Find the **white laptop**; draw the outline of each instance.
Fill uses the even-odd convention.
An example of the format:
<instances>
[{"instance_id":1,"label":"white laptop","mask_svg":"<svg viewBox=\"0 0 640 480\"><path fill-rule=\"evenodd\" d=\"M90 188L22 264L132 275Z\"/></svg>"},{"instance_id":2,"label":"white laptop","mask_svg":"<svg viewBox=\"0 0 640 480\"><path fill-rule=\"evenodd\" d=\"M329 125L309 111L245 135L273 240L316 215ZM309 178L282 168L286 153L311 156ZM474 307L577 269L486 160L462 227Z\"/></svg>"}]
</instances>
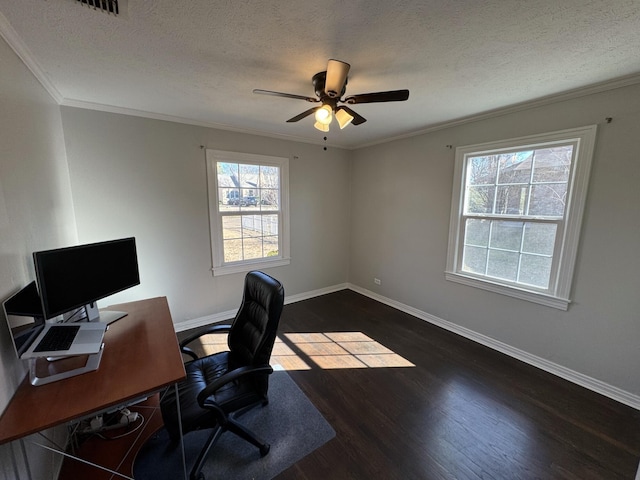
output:
<instances>
[{"instance_id":1,"label":"white laptop","mask_svg":"<svg viewBox=\"0 0 640 480\"><path fill-rule=\"evenodd\" d=\"M5 301L3 307L17 356L23 359L43 357L60 357L98 353L102 349L104 333L108 327L106 323L97 322L65 323L51 323L45 322L35 280ZM59 338L52 341L51 337L59 334L64 336L62 343Z\"/></svg>"}]
</instances>

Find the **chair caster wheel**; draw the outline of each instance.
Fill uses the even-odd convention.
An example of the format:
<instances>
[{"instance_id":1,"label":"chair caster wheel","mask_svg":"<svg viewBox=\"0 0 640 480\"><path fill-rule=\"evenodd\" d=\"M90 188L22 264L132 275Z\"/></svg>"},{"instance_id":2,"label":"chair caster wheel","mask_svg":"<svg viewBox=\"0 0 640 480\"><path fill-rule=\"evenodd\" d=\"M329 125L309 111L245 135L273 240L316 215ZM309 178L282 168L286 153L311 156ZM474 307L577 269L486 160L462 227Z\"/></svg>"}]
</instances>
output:
<instances>
[{"instance_id":1,"label":"chair caster wheel","mask_svg":"<svg viewBox=\"0 0 640 480\"><path fill-rule=\"evenodd\" d=\"M267 455L269 453L270 449L270 445L269 444L265 444L261 447L260 448L260 453L261 457L263 457Z\"/></svg>"}]
</instances>

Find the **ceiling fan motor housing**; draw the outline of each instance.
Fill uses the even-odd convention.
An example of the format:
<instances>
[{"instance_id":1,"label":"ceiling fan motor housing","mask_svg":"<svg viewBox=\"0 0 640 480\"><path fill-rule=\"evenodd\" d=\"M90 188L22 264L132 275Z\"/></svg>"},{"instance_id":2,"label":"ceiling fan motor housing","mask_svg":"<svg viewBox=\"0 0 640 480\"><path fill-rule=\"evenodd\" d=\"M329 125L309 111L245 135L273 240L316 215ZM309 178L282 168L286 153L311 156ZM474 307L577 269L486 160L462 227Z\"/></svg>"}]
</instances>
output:
<instances>
[{"instance_id":1,"label":"ceiling fan motor housing","mask_svg":"<svg viewBox=\"0 0 640 480\"><path fill-rule=\"evenodd\" d=\"M345 80L342 90L338 93L333 91L325 92L326 76L327 71L322 71L324 72L319 72L312 77L312 84L313 84L315 93L320 99L324 103L328 99L335 99L335 103L344 94L346 90L347 80Z\"/></svg>"}]
</instances>

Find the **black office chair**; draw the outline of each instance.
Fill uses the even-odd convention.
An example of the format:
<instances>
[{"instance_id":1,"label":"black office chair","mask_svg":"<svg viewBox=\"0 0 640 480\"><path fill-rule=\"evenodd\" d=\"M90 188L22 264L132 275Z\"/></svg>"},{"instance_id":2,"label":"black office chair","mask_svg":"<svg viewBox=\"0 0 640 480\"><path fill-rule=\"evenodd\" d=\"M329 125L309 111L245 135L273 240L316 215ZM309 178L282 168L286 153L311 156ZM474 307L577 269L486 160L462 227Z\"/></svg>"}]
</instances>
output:
<instances>
[{"instance_id":1,"label":"black office chair","mask_svg":"<svg viewBox=\"0 0 640 480\"><path fill-rule=\"evenodd\" d=\"M175 442L179 442L181 434L177 416L181 414L182 434L201 429L214 428L202 449L190 474L190 480L204 479L201 469L210 451L224 431L230 431L259 448L261 456L267 455L270 448L268 444L237 422L236 418L255 406L267 404L268 379L273 370L269 363L284 302L284 290L279 281L259 271L252 271L246 275L242 302L238 312L231 325L214 325L204 331L185 339L180 345L183 352L194 359L185 365L187 376L178 386L180 413L176 408L175 388L169 388L160 403L163 420L170 437ZM229 351L214 354L201 358L186 345L203 335L218 332L228 332L227 340Z\"/></svg>"}]
</instances>

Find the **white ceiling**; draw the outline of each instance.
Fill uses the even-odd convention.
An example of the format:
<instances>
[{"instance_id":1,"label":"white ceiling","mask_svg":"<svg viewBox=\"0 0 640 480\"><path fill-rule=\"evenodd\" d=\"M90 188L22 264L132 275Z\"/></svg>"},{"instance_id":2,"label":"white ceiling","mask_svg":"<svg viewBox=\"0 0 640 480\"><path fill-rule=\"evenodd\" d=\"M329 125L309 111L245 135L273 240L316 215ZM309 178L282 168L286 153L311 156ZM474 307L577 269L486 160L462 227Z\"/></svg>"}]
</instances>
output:
<instances>
[{"instance_id":1,"label":"white ceiling","mask_svg":"<svg viewBox=\"0 0 640 480\"><path fill-rule=\"evenodd\" d=\"M567 92L587 86L617 85L640 82L640 5L638 0L396 0L318 1L296 0L121 0L122 13L117 17L88 8L73 0L0 0L0 32L60 104L127 113L318 143L322 143L324 134L312 128L312 116L293 124L284 121L313 106L305 101L252 94L254 88L314 96L311 77L325 68L330 57L351 63L347 95L408 88L411 94L407 102L353 105L353 109L369 121L340 131L334 121L326 144L352 148L427 130L472 116Z\"/></svg>"}]
</instances>

